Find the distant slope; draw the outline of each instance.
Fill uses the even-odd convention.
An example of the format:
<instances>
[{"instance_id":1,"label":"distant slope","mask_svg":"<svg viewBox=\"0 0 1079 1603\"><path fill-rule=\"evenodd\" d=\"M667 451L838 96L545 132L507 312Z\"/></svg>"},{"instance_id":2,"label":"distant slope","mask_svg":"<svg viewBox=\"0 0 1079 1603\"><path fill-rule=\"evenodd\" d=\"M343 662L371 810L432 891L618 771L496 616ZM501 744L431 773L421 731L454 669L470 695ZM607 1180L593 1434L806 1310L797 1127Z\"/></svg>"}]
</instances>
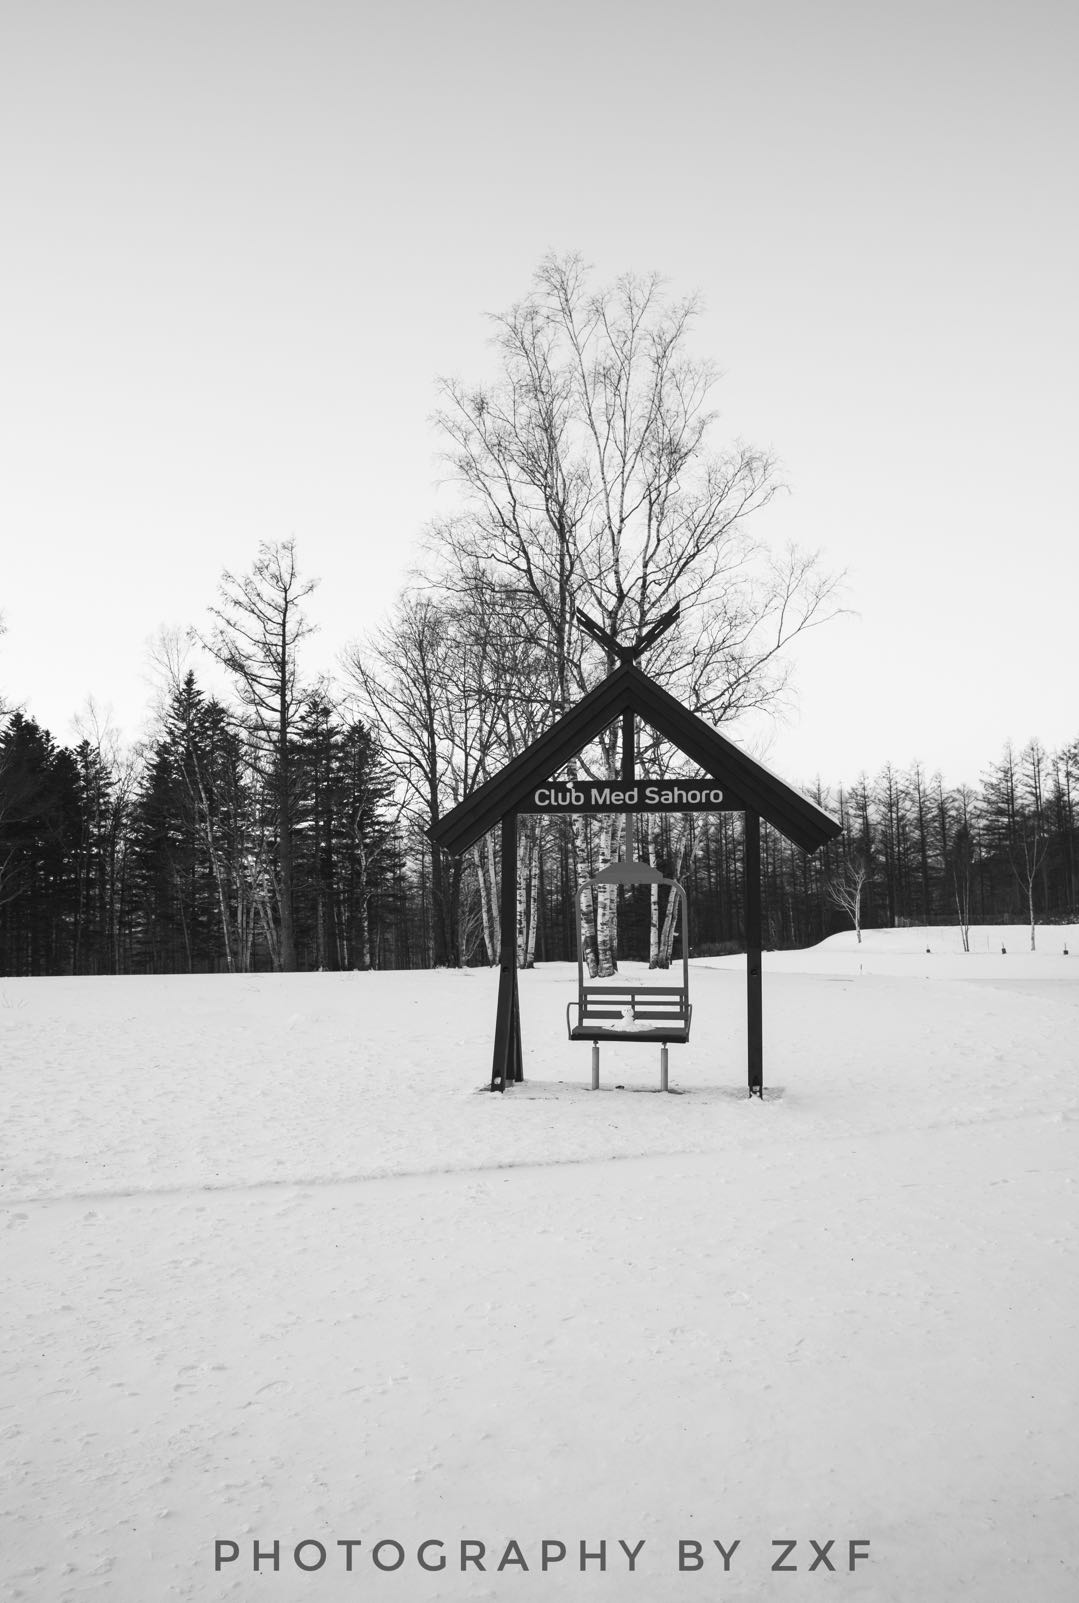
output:
<instances>
[{"instance_id":1,"label":"distant slope","mask_svg":"<svg viewBox=\"0 0 1079 1603\"><path fill-rule=\"evenodd\" d=\"M1079 981L1079 925L1036 926L1036 951L1030 952L1030 927L1023 925L971 925L969 932L969 952L964 952L958 925L863 930L860 944L853 929L832 935L813 947L765 953L765 971L900 974L918 973L939 978L1037 977ZM699 960L709 967L738 968L744 964L743 955Z\"/></svg>"}]
</instances>

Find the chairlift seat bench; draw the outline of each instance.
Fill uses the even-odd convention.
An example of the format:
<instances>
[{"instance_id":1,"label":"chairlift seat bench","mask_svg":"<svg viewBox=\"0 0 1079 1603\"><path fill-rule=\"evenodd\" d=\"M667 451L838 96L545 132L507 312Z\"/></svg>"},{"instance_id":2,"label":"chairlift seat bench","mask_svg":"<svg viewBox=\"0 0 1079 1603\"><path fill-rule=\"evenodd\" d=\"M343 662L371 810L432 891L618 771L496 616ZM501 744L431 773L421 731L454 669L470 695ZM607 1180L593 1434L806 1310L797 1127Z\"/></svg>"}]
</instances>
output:
<instances>
[{"instance_id":1,"label":"chairlift seat bench","mask_svg":"<svg viewBox=\"0 0 1079 1603\"><path fill-rule=\"evenodd\" d=\"M660 1090L668 1091L668 1046L672 1043L685 1044L689 1040L692 1010L689 1000L687 905L685 890L676 880L666 878L653 866L633 860L609 864L578 890L578 999L567 1004L567 1031L570 1040L586 1040L592 1042L592 1090L599 1090L601 1041L652 1042L660 1044ZM666 885L680 913L682 952L682 985L656 985L649 983L588 983L585 978L583 929L584 899L599 885ZM578 1011L576 1025L571 1021L574 1008Z\"/></svg>"},{"instance_id":2,"label":"chairlift seat bench","mask_svg":"<svg viewBox=\"0 0 1079 1603\"><path fill-rule=\"evenodd\" d=\"M567 1031L570 1040L612 1040L686 1043L689 1039L692 1010L683 987L643 985L583 985L579 1000L567 1003ZM577 1022L572 1024L571 1015L576 1008Z\"/></svg>"}]
</instances>

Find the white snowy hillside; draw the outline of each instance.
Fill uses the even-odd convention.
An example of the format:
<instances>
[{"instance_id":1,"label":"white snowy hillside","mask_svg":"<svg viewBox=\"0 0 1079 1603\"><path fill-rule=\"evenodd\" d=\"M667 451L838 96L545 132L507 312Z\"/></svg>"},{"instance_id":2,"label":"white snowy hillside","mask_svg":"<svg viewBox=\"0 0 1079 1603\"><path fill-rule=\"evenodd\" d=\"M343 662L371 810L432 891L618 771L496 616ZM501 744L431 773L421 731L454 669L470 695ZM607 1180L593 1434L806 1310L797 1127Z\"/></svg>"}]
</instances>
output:
<instances>
[{"instance_id":1,"label":"white snowy hillside","mask_svg":"<svg viewBox=\"0 0 1079 1603\"><path fill-rule=\"evenodd\" d=\"M887 1603L1065 1603L1079 1596L1076 1509L1076 1138L1079 1131L1079 929L1006 930L976 929L964 954L956 930L871 931L764 958L765 1102L745 1097L744 958L691 962L692 1041L669 1051L672 1095L659 1095L657 1045L605 1043L600 1092L588 1091L590 1047L564 1038L577 970L559 963L520 976L526 1081L503 1096L487 1093L498 974L491 971L133 979L0 979L4 1304L0 1391L0 1595L30 1603L396 1600L608 1599L613 1603L841 1598Z\"/></svg>"}]
</instances>

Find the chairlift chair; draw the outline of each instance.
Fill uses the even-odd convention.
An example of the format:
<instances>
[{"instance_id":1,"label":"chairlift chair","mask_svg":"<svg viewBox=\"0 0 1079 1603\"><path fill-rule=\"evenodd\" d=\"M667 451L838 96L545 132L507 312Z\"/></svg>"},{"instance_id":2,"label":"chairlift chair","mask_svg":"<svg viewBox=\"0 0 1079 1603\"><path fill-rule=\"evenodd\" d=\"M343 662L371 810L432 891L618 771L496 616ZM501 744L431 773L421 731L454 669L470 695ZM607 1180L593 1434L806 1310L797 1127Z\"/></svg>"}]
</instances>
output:
<instances>
[{"instance_id":1,"label":"chairlift chair","mask_svg":"<svg viewBox=\"0 0 1079 1603\"><path fill-rule=\"evenodd\" d=\"M589 1040L592 1044L592 1090L599 1089L599 1050L601 1041L660 1042L660 1090L668 1090L668 1044L689 1041L692 1010L688 997L688 910L684 888L644 862L612 862L581 887L578 896L578 998L567 1005L567 1027L569 1040ZM682 953L682 985L611 982L594 983L586 979L584 962L583 913L584 896L601 884L666 884L678 900ZM570 1015L576 1007L578 1020L574 1025Z\"/></svg>"}]
</instances>

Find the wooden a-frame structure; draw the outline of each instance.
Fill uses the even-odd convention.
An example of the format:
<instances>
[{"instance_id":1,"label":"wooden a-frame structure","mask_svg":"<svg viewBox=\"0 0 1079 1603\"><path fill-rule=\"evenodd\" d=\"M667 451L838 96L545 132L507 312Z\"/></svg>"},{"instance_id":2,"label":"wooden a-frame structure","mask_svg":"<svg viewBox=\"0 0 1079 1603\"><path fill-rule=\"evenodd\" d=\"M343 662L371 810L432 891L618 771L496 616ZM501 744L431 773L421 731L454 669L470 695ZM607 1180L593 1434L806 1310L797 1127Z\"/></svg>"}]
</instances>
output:
<instances>
[{"instance_id":1,"label":"wooden a-frame structure","mask_svg":"<svg viewBox=\"0 0 1079 1603\"><path fill-rule=\"evenodd\" d=\"M428 830L431 839L450 854L461 855L493 827L500 826L502 850L500 971L491 1088L499 1091L523 1079L516 949L517 811L529 809L532 794L601 733L620 720L622 732L622 785L634 784L635 720L648 725L724 789L723 809L743 812L745 849L744 906L747 956L748 1085L750 1095L763 1096L763 1056L761 948L760 820L764 819L789 840L809 853L841 833L841 824L799 790L794 789L681 704L635 665L628 650L619 652L621 664L498 773L462 801Z\"/></svg>"}]
</instances>

